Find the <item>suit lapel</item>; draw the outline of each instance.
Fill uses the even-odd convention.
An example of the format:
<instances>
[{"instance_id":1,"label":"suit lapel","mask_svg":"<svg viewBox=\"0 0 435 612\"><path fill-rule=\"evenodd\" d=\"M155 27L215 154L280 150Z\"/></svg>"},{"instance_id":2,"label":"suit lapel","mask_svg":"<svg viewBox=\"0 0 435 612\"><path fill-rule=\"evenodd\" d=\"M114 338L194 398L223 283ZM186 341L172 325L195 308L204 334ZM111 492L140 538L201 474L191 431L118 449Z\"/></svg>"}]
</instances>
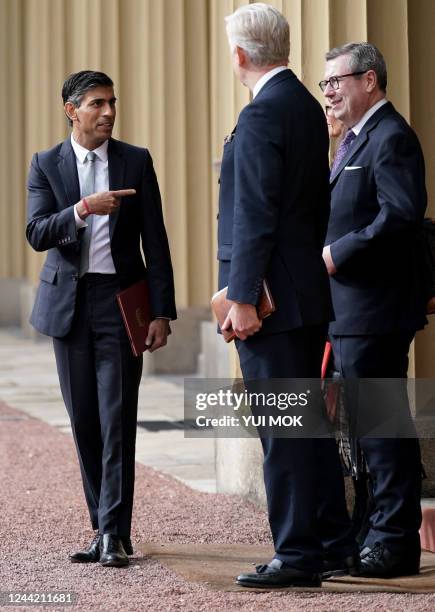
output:
<instances>
[{"instance_id":1,"label":"suit lapel","mask_svg":"<svg viewBox=\"0 0 435 612\"><path fill-rule=\"evenodd\" d=\"M355 139L352 144L349 151L343 158L339 165L335 170L335 172L331 175L330 180L331 185L342 171L349 161L368 140L368 133L362 130L359 135Z\"/></svg>"},{"instance_id":2,"label":"suit lapel","mask_svg":"<svg viewBox=\"0 0 435 612\"><path fill-rule=\"evenodd\" d=\"M108 149L108 160L109 182L109 190L118 190L124 188L125 161L119 150L116 140L110 139ZM109 224L109 230L110 238L111 240L118 220L120 208L117 211L110 215Z\"/></svg>"},{"instance_id":3,"label":"suit lapel","mask_svg":"<svg viewBox=\"0 0 435 612\"><path fill-rule=\"evenodd\" d=\"M69 138L62 143L59 155L60 157L58 165L58 169L63 183L67 198L66 199L66 206L70 206L73 205L80 200L80 187L77 169L76 157Z\"/></svg>"},{"instance_id":4,"label":"suit lapel","mask_svg":"<svg viewBox=\"0 0 435 612\"><path fill-rule=\"evenodd\" d=\"M373 130L384 117L386 115L396 111L390 101L387 103L381 106L370 118L363 127L360 133L354 141L349 151L345 156L333 174L331 174L330 180L330 184L334 183L337 178L348 163L368 140L370 131Z\"/></svg>"}]
</instances>

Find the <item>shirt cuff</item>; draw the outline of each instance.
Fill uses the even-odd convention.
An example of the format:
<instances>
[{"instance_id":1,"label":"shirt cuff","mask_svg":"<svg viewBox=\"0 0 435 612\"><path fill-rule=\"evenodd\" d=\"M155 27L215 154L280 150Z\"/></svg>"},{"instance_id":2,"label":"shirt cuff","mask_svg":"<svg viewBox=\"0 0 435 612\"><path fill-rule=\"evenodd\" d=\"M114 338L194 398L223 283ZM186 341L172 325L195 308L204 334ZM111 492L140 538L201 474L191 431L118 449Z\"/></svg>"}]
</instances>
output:
<instances>
[{"instance_id":1,"label":"shirt cuff","mask_svg":"<svg viewBox=\"0 0 435 612\"><path fill-rule=\"evenodd\" d=\"M155 319L161 319L171 321L171 318L163 316L155 316Z\"/></svg>"},{"instance_id":2,"label":"shirt cuff","mask_svg":"<svg viewBox=\"0 0 435 612\"><path fill-rule=\"evenodd\" d=\"M85 220L80 217L77 211L77 207L78 203L77 202L74 206L74 215L76 226L76 228L80 228L87 227L88 225Z\"/></svg>"}]
</instances>

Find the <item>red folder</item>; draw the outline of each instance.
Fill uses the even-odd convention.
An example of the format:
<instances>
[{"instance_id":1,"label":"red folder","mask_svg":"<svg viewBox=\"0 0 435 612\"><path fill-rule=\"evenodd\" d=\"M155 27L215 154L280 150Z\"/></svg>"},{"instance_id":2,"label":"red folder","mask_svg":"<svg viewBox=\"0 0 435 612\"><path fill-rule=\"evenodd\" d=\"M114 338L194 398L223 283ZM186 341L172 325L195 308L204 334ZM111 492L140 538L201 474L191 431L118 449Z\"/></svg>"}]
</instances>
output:
<instances>
[{"instance_id":1,"label":"red folder","mask_svg":"<svg viewBox=\"0 0 435 612\"><path fill-rule=\"evenodd\" d=\"M148 284L145 280L141 280L133 285L117 294L117 299L131 345L133 353L136 357L141 355L147 349L146 340L150 323L152 319Z\"/></svg>"}]
</instances>

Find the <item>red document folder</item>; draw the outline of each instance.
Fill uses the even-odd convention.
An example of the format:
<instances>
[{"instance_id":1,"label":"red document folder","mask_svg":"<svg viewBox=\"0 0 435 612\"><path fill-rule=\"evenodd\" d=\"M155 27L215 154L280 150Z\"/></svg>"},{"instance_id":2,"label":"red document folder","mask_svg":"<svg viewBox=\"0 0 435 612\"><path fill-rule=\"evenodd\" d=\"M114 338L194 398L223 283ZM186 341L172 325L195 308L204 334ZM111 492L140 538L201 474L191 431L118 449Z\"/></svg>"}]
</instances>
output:
<instances>
[{"instance_id":1,"label":"red document folder","mask_svg":"<svg viewBox=\"0 0 435 612\"><path fill-rule=\"evenodd\" d=\"M141 355L147 348L145 342L148 334L148 330L151 320L151 310L148 284L145 280L141 280L133 285L117 294L117 299L124 322L127 333L129 337L133 353L136 357Z\"/></svg>"}]
</instances>

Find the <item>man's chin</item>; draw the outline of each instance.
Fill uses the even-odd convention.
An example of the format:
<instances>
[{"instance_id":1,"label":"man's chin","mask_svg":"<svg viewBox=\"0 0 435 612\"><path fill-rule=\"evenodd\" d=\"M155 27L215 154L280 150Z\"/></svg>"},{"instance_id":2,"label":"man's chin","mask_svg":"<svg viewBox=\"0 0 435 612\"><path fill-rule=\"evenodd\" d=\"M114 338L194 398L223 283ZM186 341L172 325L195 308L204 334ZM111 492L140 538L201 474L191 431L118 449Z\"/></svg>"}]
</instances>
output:
<instances>
[{"instance_id":1,"label":"man's chin","mask_svg":"<svg viewBox=\"0 0 435 612\"><path fill-rule=\"evenodd\" d=\"M342 121L343 111L344 110L340 107L333 107L332 110L332 114L335 119L338 120Z\"/></svg>"},{"instance_id":2,"label":"man's chin","mask_svg":"<svg viewBox=\"0 0 435 612\"><path fill-rule=\"evenodd\" d=\"M107 134L103 134L101 131L99 134L95 134L95 136L93 142L93 149L95 149L102 145L105 142L111 137L111 132L107 132Z\"/></svg>"}]
</instances>

